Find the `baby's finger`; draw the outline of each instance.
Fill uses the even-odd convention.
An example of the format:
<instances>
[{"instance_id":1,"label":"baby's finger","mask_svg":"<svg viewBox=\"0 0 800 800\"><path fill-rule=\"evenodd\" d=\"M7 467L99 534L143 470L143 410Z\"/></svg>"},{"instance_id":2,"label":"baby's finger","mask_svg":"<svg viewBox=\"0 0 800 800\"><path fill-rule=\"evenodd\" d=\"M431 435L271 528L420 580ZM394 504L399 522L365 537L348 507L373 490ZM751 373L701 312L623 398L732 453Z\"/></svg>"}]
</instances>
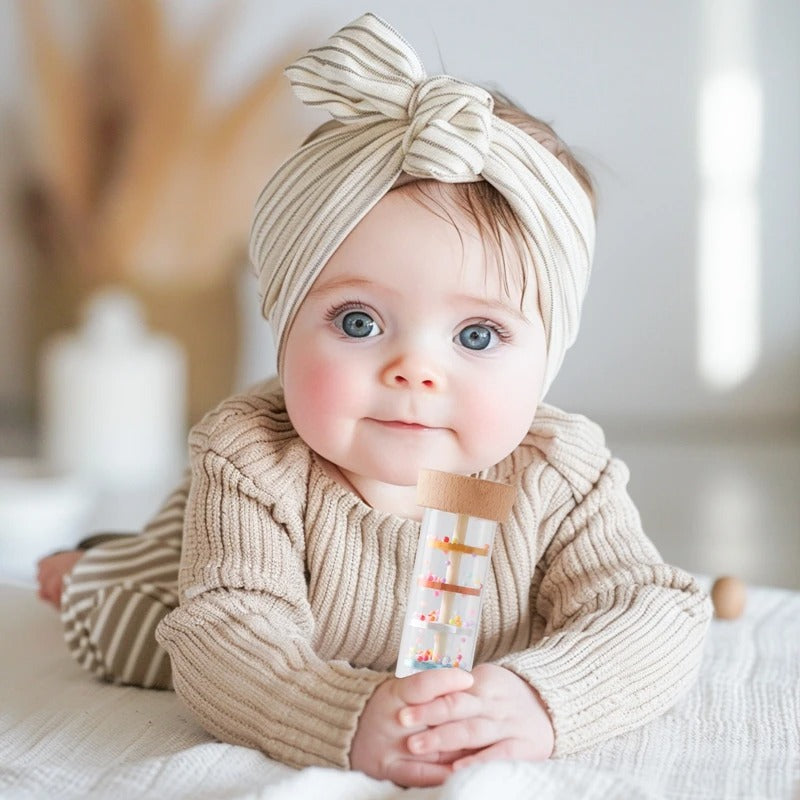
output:
<instances>
[{"instance_id":1,"label":"baby's finger","mask_svg":"<svg viewBox=\"0 0 800 800\"><path fill-rule=\"evenodd\" d=\"M399 699L408 704L428 703L438 697L453 692L460 692L469 689L473 683L473 676L468 672L458 668L443 668L441 669L427 670L398 680L396 689Z\"/></svg>"},{"instance_id":2,"label":"baby's finger","mask_svg":"<svg viewBox=\"0 0 800 800\"><path fill-rule=\"evenodd\" d=\"M435 751L411 755L410 750L407 759L411 759L429 763L442 764L449 764L458 759L464 757L470 753L466 750L462 750L451 753L443 753Z\"/></svg>"},{"instance_id":3,"label":"baby's finger","mask_svg":"<svg viewBox=\"0 0 800 800\"><path fill-rule=\"evenodd\" d=\"M448 764L432 763L414 759L406 760L401 759L393 762L387 768L386 778L401 786L415 786L420 787L440 785L452 774L452 767Z\"/></svg>"},{"instance_id":4,"label":"baby's finger","mask_svg":"<svg viewBox=\"0 0 800 800\"><path fill-rule=\"evenodd\" d=\"M444 752L438 753L437 763L441 764L450 765L459 760L464 758L469 755L471 755L477 751L473 749L464 749L450 752ZM428 758L425 756L417 756L417 758Z\"/></svg>"},{"instance_id":5,"label":"baby's finger","mask_svg":"<svg viewBox=\"0 0 800 800\"><path fill-rule=\"evenodd\" d=\"M493 744L454 761L452 765L454 770L459 770L475 764L499 760L541 760L541 757L537 757L527 743L519 739L504 739Z\"/></svg>"},{"instance_id":6,"label":"baby's finger","mask_svg":"<svg viewBox=\"0 0 800 800\"><path fill-rule=\"evenodd\" d=\"M450 722L415 733L409 736L407 740L407 747L412 754L419 756L427 753L455 751L461 749L468 749L484 748L494 744L502 738L502 734L496 721L481 717L471 717L464 720Z\"/></svg>"},{"instance_id":7,"label":"baby's finger","mask_svg":"<svg viewBox=\"0 0 800 800\"><path fill-rule=\"evenodd\" d=\"M429 702L408 706L401 711L399 717L400 723L406 728L441 725L446 722L461 720L478 715L483 708L480 699L467 692L450 692Z\"/></svg>"}]
</instances>

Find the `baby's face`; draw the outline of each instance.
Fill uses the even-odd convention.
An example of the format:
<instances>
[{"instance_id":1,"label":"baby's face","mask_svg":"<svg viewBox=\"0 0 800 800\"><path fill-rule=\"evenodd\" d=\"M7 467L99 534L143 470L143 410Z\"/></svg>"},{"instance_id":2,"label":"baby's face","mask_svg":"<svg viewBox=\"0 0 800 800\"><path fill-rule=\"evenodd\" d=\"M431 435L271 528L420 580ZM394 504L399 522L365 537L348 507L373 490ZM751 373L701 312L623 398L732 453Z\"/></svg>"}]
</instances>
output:
<instances>
[{"instance_id":1,"label":"baby's face","mask_svg":"<svg viewBox=\"0 0 800 800\"><path fill-rule=\"evenodd\" d=\"M545 335L536 302L536 286L527 285L525 313L520 311L521 288L512 284L508 293L503 287L497 264L489 262L472 223L453 206L447 209L459 223L461 238L451 222L405 194L403 189L388 193L363 219L328 261L297 313L286 342L283 381L287 409L297 432L312 449L337 466L354 486L369 481L400 486L414 486L422 467L470 475L499 462L519 444L532 422L542 389L545 365Z\"/></svg>"}]
</instances>

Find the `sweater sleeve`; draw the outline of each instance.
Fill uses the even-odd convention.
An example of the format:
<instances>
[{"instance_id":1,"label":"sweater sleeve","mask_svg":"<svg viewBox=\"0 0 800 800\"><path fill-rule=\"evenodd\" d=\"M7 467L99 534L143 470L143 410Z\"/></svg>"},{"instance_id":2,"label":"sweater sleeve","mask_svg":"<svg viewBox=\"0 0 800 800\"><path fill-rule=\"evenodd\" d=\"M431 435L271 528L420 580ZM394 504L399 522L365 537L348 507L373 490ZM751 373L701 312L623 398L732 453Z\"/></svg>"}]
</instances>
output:
<instances>
[{"instance_id":1,"label":"sweater sleeve","mask_svg":"<svg viewBox=\"0 0 800 800\"><path fill-rule=\"evenodd\" d=\"M180 606L159 625L158 638L171 657L175 690L210 733L227 742L253 747L280 761L296 767L315 765L349 767L349 748L362 710L377 685L389 675L351 666L348 662L321 660L313 645L315 624L308 598L302 525L290 524L288 504L277 502L263 484L219 454L208 450L193 456L192 482L187 509L179 584Z\"/></svg>"},{"instance_id":2,"label":"sweater sleeve","mask_svg":"<svg viewBox=\"0 0 800 800\"><path fill-rule=\"evenodd\" d=\"M642 531L639 515L626 490L628 471L622 462L610 460L591 490L564 516L544 553L545 573L534 601L536 614L545 621L544 634L532 648L503 657L496 662L518 674L536 688L550 712L556 735L555 756L567 755L634 728L665 712L694 680L699 667L705 635L711 617L710 602L689 574L665 564Z\"/></svg>"}]
</instances>

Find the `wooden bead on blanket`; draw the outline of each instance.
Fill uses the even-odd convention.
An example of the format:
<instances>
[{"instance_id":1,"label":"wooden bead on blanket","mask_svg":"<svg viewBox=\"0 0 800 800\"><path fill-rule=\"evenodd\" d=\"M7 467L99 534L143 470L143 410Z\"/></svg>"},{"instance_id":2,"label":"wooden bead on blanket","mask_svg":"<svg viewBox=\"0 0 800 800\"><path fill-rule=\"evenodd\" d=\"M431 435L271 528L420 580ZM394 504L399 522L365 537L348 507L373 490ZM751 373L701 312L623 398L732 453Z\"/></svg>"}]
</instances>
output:
<instances>
[{"instance_id":1,"label":"wooden bead on blanket","mask_svg":"<svg viewBox=\"0 0 800 800\"><path fill-rule=\"evenodd\" d=\"M746 597L746 585L741 579L729 576L717 578L710 591L716 617L721 619L732 620L740 617L744 609Z\"/></svg>"}]
</instances>

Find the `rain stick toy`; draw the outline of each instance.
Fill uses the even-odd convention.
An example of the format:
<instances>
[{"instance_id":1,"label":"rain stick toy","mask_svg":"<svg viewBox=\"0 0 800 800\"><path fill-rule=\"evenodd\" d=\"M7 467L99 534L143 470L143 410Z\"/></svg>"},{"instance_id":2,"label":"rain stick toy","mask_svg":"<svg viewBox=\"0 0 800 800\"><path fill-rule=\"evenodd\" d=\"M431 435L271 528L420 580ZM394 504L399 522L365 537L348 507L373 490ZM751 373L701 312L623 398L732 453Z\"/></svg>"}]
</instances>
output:
<instances>
[{"instance_id":1,"label":"rain stick toy","mask_svg":"<svg viewBox=\"0 0 800 800\"><path fill-rule=\"evenodd\" d=\"M416 497L424 510L396 671L396 677L404 677L426 669L454 667L471 671L478 631L483 587L488 568L496 525L508 518L515 494L513 488L504 484L432 470L421 470Z\"/></svg>"}]
</instances>

